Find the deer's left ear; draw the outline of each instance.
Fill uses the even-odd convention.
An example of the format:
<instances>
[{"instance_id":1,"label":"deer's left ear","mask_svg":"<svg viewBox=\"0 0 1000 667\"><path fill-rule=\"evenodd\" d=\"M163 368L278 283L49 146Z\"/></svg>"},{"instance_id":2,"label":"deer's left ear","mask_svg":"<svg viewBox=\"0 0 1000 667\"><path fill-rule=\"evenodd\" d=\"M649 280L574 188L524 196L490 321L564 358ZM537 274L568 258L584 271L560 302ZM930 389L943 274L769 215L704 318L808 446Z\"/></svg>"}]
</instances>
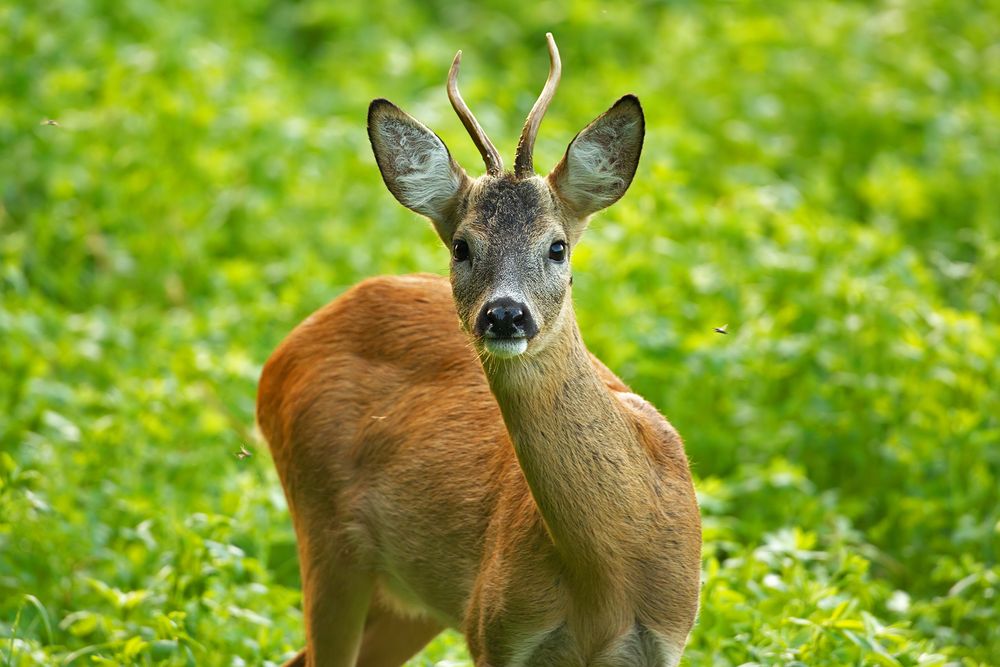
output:
<instances>
[{"instance_id":1,"label":"deer's left ear","mask_svg":"<svg viewBox=\"0 0 1000 667\"><path fill-rule=\"evenodd\" d=\"M368 133L379 169L388 188L400 203L414 211L430 218L443 241L450 246L454 225L452 215L462 192L469 186L469 179L465 172L451 157L442 140L421 123L385 99L376 99L370 104L368 118Z\"/></svg>"},{"instance_id":2,"label":"deer's left ear","mask_svg":"<svg viewBox=\"0 0 1000 667\"><path fill-rule=\"evenodd\" d=\"M570 144L563 158L547 178L552 189L577 217L583 218L614 203L625 194L636 172L644 138L644 117L640 103L634 95L626 95L579 133Z\"/></svg>"}]
</instances>

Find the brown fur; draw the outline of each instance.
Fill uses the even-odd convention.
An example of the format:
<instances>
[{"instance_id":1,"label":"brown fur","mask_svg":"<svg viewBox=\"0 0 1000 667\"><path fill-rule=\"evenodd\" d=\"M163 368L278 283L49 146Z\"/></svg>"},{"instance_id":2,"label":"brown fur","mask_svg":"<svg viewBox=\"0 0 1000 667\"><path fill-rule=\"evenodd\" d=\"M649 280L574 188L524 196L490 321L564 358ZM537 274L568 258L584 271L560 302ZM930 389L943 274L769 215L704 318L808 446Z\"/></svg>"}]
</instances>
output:
<instances>
[{"instance_id":1,"label":"brown fur","mask_svg":"<svg viewBox=\"0 0 1000 667\"><path fill-rule=\"evenodd\" d=\"M403 204L431 218L445 245L456 248L449 280L427 275L374 278L360 284L300 324L263 367L258 396L258 423L271 449L297 532L308 646L288 665L398 667L446 625L462 629L477 667L674 667L697 612L701 537L699 515L683 445L673 426L586 350L572 311L570 253L584 231L589 215L621 198L633 178L641 151L645 120L637 98L625 96L577 136L556 169L545 179L526 172L469 178L431 131L384 99L372 102L368 133L386 186ZM499 304L516 310L520 328L497 334Z\"/></svg>"},{"instance_id":2,"label":"brown fur","mask_svg":"<svg viewBox=\"0 0 1000 667\"><path fill-rule=\"evenodd\" d=\"M589 359L592 377L599 379L609 405L621 415L616 427L630 429L636 443L611 486L592 476L615 467L602 461L559 461L563 469L539 470L538 475L575 482L586 503L567 527L546 524L522 470L481 364L458 324L447 281L435 276L380 277L360 284L306 320L280 346L264 366L258 400L258 418L284 486L300 542L309 647L320 645L330 638L317 622L340 623L340 610L317 614L318 601L347 587L362 588L402 624L410 618L433 629L448 625L463 628L479 665L503 665L510 637L548 627L587 641L581 664L637 622L682 643L691 627L697 604L700 534L697 510L681 442L669 424L594 358ZM597 503L623 483L636 494L634 512L617 520L601 515ZM550 453L557 455L582 432L551 433ZM593 453L617 454L610 434L599 430ZM587 543L596 543L608 553L587 553ZM566 546L551 539L567 531ZM392 644L396 632L379 641Z\"/></svg>"}]
</instances>

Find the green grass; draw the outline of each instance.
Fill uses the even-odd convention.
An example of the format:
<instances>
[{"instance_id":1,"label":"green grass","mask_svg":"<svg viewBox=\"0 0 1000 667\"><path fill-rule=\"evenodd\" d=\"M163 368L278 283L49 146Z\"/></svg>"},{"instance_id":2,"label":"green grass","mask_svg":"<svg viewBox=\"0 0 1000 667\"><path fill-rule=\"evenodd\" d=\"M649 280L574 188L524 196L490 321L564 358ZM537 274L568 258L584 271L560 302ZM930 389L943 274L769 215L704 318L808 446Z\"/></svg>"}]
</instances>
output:
<instances>
[{"instance_id":1,"label":"green grass","mask_svg":"<svg viewBox=\"0 0 1000 667\"><path fill-rule=\"evenodd\" d=\"M480 174L479 156L447 104L443 83L454 50L464 49L462 92L507 158L547 70L543 33L556 33L565 77L537 141L536 165L554 165L574 133L626 91L641 96L649 130L637 180L623 202L596 217L575 258L577 313L590 348L666 414L684 435L697 479L705 526L704 594L686 658L688 665L988 665L1000 656L1000 7L996 1L696 3L532 3L514 11L504 2L415 2L63 0L44 2L0 2L0 665L97 664L272 665L303 643L294 537L271 462L252 430L255 381L270 350L304 316L367 275L447 270L447 254L427 224L398 206L385 190L368 147L363 121L369 99L387 96L438 131L461 163ZM413 665L468 659L457 634L437 639ZM234 455L245 443L256 455L241 461Z\"/></svg>"}]
</instances>

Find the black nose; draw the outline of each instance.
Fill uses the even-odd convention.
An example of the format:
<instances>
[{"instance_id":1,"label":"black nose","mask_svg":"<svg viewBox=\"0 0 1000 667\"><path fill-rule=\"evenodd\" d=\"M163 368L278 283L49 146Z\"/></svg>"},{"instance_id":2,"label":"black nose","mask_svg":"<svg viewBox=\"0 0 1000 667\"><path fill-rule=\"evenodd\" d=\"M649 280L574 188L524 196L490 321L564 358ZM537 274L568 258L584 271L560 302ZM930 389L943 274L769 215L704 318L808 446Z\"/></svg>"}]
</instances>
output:
<instances>
[{"instance_id":1,"label":"black nose","mask_svg":"<svg viewBox=\"0 0 1000 667\"><path fill-rule=\"evenodd\" d=\"M484 307L479 319L479 334L498 338L531 337L536 333L533 321L526 306L506 297L487 303Z\"/></svg>"},{"instance_id":2,"label":"black nose","mask_svg":"<svg viewBox=\"0 0 1000 667\"><path fill-rule=\"evenodd\" d=\"M499 337L508 337L512 336L516 333L524 319L524 312L522 307L516 304L510 305L498 305L491 308L486 311L486 317L492 331Z\"/></svg>"}]
</instances>

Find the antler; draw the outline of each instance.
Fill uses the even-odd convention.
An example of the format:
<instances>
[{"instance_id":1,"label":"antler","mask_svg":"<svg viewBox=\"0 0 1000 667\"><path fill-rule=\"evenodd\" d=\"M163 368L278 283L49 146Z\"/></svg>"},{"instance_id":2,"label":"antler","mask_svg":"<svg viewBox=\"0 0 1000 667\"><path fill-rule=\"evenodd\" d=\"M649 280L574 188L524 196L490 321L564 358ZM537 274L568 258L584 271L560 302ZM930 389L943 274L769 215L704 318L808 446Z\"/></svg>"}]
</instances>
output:
<instances>
[{"instance_id":1,"label":"antler","mask_svg":"<svg viewBox=\"0 0 1000 667\"><path fill-rule=\"evenodd\" d=\"M447 87L449 99L458 116L469 133L484 160L488 175L500 175L503 171L503 162L498 152L464 101L458 90L457 79L462 52L458 50L449 72Z\"/></svg>"},{"instance_id":2,"label":"antler","mask_svg":"<svg viewBox=\"0 0 1000 667\"><path fill-rule=\"evenodd\" d=\"M532 108L526 120L517 148L515 158L515 176L520 179L534 175L533 160L533 149L537 133L542 119L554 95L561 76L561 62L557 46L552 33L546 33L550 60L550 69L547 81L539 97Z\"/></svg>"}]
</instances>

